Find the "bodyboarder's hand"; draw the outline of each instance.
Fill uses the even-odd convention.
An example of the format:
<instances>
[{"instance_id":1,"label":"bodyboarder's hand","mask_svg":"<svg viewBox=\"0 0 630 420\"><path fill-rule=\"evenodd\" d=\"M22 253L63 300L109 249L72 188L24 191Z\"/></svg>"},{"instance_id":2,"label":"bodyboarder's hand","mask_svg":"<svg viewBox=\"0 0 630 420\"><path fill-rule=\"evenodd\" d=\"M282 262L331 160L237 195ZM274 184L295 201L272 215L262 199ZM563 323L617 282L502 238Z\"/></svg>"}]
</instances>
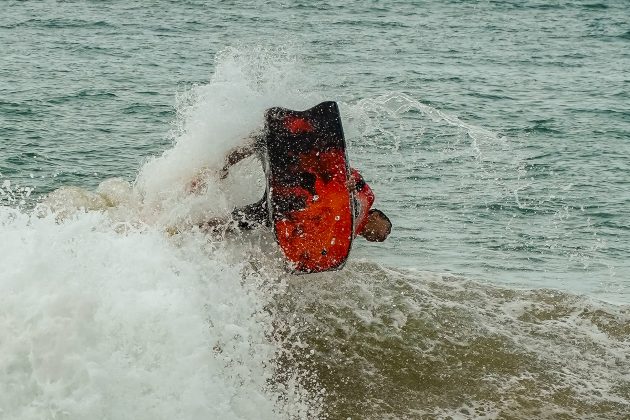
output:
<instances>
[{"instance_id":1,"label":"bodyboarder's hand","mask_svg":"<svg viewBox=\"0 0 630 420\"><path fill-rule=\"evenodd\" d=\"M352 193L356 192L357 188L357 186L356 181L354 177L350 176L347 182L347 186L348 190Z\"/></svg>"}]
</instances>

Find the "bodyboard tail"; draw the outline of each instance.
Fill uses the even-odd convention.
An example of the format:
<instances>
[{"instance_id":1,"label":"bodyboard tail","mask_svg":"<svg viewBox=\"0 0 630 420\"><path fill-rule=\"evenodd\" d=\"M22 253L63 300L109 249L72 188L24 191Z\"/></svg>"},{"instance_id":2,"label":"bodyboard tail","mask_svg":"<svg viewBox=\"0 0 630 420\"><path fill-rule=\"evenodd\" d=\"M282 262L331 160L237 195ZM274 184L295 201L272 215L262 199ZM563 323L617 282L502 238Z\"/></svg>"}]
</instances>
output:
<instances>
[{"instance_id":1,"label":"bodyboard tail","mask_svg":"<svg viewBox=\"0 0 630 420\"><path fill-rule=\"evenodd\" d=\"M305 111L295 111L283 108L271 108L266 113L266 154L265 171L267 178L267 195L270 221L277 241L292 272L311 273L339 269L343 267L351 249L354 223L353 201L348 187L349 171L345 140L338 108L336 102L325 102Z\"/></svg>"}]
</instances>

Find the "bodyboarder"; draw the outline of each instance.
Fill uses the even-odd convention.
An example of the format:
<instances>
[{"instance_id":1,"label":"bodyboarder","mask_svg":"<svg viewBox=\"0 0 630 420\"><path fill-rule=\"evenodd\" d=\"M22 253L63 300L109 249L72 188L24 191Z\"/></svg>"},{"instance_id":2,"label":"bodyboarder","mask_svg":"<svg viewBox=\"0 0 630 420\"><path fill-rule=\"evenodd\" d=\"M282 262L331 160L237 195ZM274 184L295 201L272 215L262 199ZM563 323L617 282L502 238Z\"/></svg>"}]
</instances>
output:
<instances>
[{"instance_id":1,"label":"bodyboarder","mask_svg":"<svg viewBox=\"0 0 630 420\"><path fill-rule=\"evenodd\" d=\"M381 211L372 207L375 199L374 193L357 170L352 167L348 186L354 201L354 215L355 221L354 236L360 236L371 242L381 242L386 240L391 231L392 225L388 217ZM266 192L260 201L255 203L235 209L231 214L230 220L220 219L212 219L207 221L199 226L204 232L213 233L220 231L239 229L244 230L249 230L264 226L269 226L269 215ZM263 161L264 133L249 138L245 144L232 149L225 159L225 164L219 172L219 178L226 178L231 167L242 160L251 156L256 156L259 160ZM197 176L188 186L189 193L197 193L204 187L205 181L201 176Z\"/></svg>"}]
</instances>

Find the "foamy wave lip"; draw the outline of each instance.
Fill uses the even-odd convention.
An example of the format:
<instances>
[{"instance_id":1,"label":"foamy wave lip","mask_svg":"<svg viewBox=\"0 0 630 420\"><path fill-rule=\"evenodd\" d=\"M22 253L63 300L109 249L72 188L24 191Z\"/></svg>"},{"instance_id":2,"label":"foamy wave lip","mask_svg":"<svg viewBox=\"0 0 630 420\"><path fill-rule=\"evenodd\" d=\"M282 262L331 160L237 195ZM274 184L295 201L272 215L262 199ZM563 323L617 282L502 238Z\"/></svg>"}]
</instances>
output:
<instances>
[{"instance_id":1,"label":"foamy wave lip","mask_svg":"<svg viewBox=\"0 0 630 420\"><path fill-rule=\"evenodd\" d=\"M116 233L110 230L104 214L94 213L80 214L59 225L52 217L34 218L12 209L0 208L3 240L0 244L0 308L0 411L2 418L126 418L141 419L274 418L274 399L264 392L269 373L265 368L275 349L265 338L265 320L260 309L263 303L254 290L254 282L240 282L240 266L222 262L221 251L205 254L201 239L192 235L177 248L160 233L155 231Z\"/></svg>"}]
</instances>

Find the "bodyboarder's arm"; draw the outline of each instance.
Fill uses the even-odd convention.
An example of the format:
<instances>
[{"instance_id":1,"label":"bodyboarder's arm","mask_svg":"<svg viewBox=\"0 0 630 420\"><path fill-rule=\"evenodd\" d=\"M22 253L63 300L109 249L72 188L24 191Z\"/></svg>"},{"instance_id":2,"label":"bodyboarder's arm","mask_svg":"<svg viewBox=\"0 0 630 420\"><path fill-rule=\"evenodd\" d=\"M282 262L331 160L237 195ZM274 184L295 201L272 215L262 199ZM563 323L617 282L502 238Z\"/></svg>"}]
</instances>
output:
<instances>
[{"instance_id":1,"label":"bodyboarder's arm","mask_svg":"<svg viewBox=\"0 0 630 420\"><path fill-rule=\"evenodd\" d=\"M225 179L228 174L229 168L247 157L251 156L257 152L257 143L259 140L259 135L250 135L246 140L245 144L233 148L228 154L225 159L225 164L218 173L220 179ZM212 172L208 167L204 167L198 171L198 172L186 186L186 191L190 193L199 194L206 186L207 180L210 176Z\"/></svg>"},{"instance_id":2,"label":"bodyboarder's arm","mask_svg":"<svg viewBox=\"0 0 630 420\"><path fill-rule=\"evenodd\" d=\"M238 146L231 150L227 156L226 155L225 163L220 172L220 178L223 179L228 175L229 168L239 162L248 157L252 156L256 151L256 142L255 137L250 137L248 142L244 145Z\"/></svg>"}]
</instances>

